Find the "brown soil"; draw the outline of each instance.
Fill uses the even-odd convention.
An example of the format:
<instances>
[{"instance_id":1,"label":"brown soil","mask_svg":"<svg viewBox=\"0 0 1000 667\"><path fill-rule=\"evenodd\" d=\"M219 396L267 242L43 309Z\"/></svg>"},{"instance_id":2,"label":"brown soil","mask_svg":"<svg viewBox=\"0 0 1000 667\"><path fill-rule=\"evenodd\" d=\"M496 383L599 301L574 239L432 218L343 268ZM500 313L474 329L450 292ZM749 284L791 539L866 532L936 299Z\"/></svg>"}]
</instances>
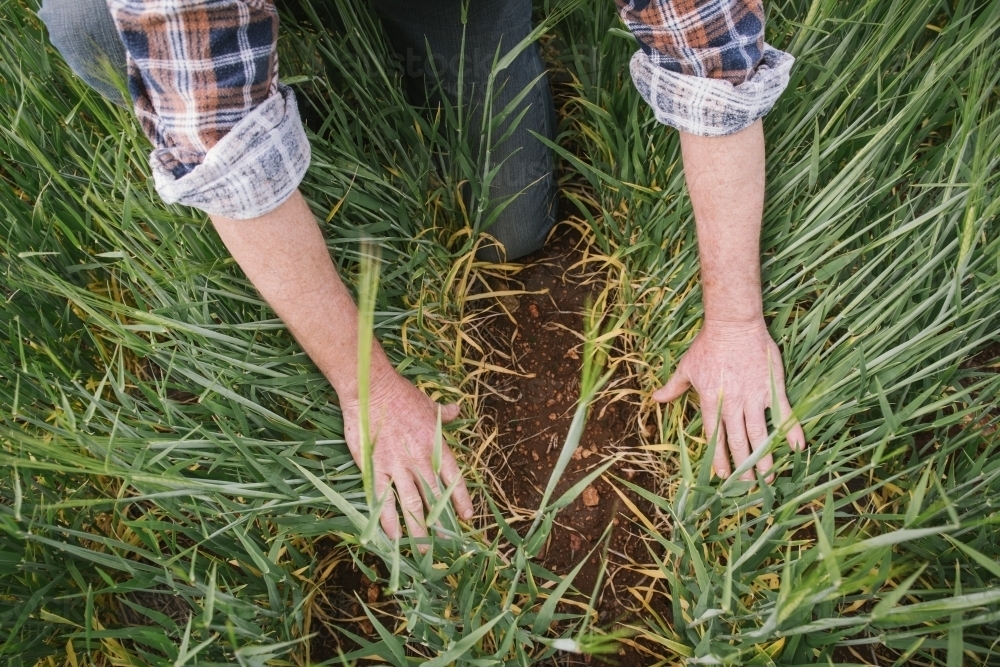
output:
<instances>
[{"instance_id":1,"label":"brown soil","mask_svg":"<svg viewBox=\"0 0 1000 667\"><path fill-rule=\"evenodd\" d=\"M840 665L895 665L900 653L881 644L869 644L865 645L847 647L843 646L835 648L831 657L834 663ZM915 660L909 660L902 664L906 666L915 665L923 665Z\"/></svg>"},{"instance_id":2,"label":"brown soil","mask_svg":"<svg viewBox=\"0 0 1000 667\"><path fill-rule=\"evenodd\" d=\"M496 289L523 290L529 294L500 298L501 313L481 335L484 343L499 353L496 363L520 374L495 374L490 383L495 392L486 399L480 417L494 420L499 435L493 458L487 462L506 504L525 520L514 525L523 533L528 529L570 427L578 396L582 359L583 314L589 300L593 300L604 286L599 280L586 279L571 267L582 258L579 234L570 227L559 228L544 249L523 261L529 266ZM558 575L566 575L585 557L586 563L573 582L583 601L590 597L599 574L604 530L612 523L607 570L597 605L599 627L611 630L620 622L635 622L646 613L630 588L652 586L652 580L636 570L654 567L637 518L620 498L612 483L648 517L654 517L651 505L612 477L624 479L650 490L656 486L649 472L634 464L640 442L638 412L633 383L622 364L591 409L581 444L557 487L553 500L617 452L627 454L560 514L546 545L535 561ZM626 666L648 664L649 658L630 646L604 660ZM553 665L591 664L599 659L561 654ZM670 618L664 595L654 595L652 605L663 618Z\"/></svg>"},{"instance_id":3,"label":"brown soil","mask_svg":"<svg viewBox=\"0 0 1000 667\"><path fill-rule=\"evenodd\" d=\"M479 409L487 431L495 424L499 439L484 463L493 477L495 497L507 516L522 518L513 524L522 534L528 529L570 426L578 397L582 357L583 311L604 286L600 281L568 269L581 258L579 232L565 225L557 230L544 249L524 260L526 267L510 279L491 279L495 290L521 290L533 293L497 299L482 315L485 323L477 332L483 347L491 351L490 362L519 374L494 373L487 381L491 392ZM623 479L648 489L655 489L655 479L637 460L644 457L634 446L641 444L635 386L622 365L592 407L578 451L556 489L553 500L616 452L626 455L559 515L548 542L535 561L557 575L567 575L583 558L587 561L574 581L578 600L587 602L599 575L604 531L613 522L607 553L608 562L597 604L597 626L611 631L622 622L639 624L646 613L630 589L654 586L652 580L637 570L655 568L636 516L621 500L612 483L650 519L655 515L651 505L613 478ZM377 642L377 636L356 600L375 601L384 613L392 611L378 589L346 555L325 575L316 607L326 618L313 617L311 631L320 633L311 642L311 660L335 658L338 647L346 653L358 647L349 638L332 630L332 625ZM651 658L630 646L624 646L618 653L603 657L559 654L547 665L616 664L629 667L649 664ZM650 596L650 604L663 619L671 619L666 597L660 593ZM383 567L366 559L366 564L379 572ZM579 613L579 607L566 607L563 611ZM392 627L391 619L382 617L383 622ZM660 548L650 545L660 557Z\"/></svg>"},{"instance_id":4,"label":"brown soil","mask_svg":"<svg viewBox=\"0 0 1000 667\"><path fill-rule=\"evenodd\" d=\"M966 360L962 364L962 368L984 370L1000 367L1000 340L991 343L974 355Z\"/></svg>"},{"instance_id":5,"label":"brown soil","mask_svg":"<svg viewBox=\"0 0 1000 667\"><path fill-rule=\"evenodd\" d=\"M185 599L164 586L154 590L138 591L132 592L116 598L121 621L124 626L133 627L157 625L155 620L141 611L128 604L130 602L165 616L170 619L179 627L183 628L186 623L191 612L191 608Z\"/></svg>"},{"instance_id":6,"label":"brown soil","mask_svg":"<svg viewBox=\"0 0 1000 667\"><path fill-rule=\"evenodd\" d=\"M332 539L323 539L318 547L330 549L328 556L317 569L319 576L323 577L313 609L309 631L318 633L310 642L310 661L315 662L336 659L339 650L347 654L361 646L341 631L346 631L372 642L378 642L378 634L362 608L359 600L364 601L379 621L391 631L395 627L394 615L399 611L396 603L383 592L382 585L388 575L384 564L376 557L369 554L363 557L363 564L377 573L379 581L373 582L357 565L343 547L337 547Z\"/></svg>"}]
</instances>

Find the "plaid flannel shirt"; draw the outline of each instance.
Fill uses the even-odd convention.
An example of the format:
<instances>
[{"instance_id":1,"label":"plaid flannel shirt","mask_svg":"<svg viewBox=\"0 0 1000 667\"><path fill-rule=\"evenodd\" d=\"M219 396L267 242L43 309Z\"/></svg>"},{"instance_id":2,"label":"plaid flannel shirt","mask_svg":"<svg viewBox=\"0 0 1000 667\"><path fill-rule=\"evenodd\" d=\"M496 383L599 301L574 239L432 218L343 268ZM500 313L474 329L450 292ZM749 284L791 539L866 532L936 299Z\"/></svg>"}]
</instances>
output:
<instances>
[{"instance_id":1,"label":"plaid flannel shirt","mask_svg":"<svg viewBox=\"0 0 1000 667\"><path fill-rule=\"evenodd\" d=\"M155 147L150 157L156 188L165 202L186 204L214 214L240 219L255 218L276 208L294 192L309 166L310 152L292 91L279 83L276 47L278 20L272 0L106 0L127 52L129 89L142 128ZM641 45L630 61L631 75L639 93L651 106L657 121L700 136L720 136L740 131L768 112L787 85L793 57L763 42L764 16L761 0L616 0L622 19Z\"/></svg>"},{"instance_id":2,"label":"plaid flannel shirt","mask_svg":"<svg viewBox=\"0 0 1000 667\"><path fill-rule=\"evenodd\" d=\"M641 50L633 55L630 65L633 82L660 122L699 136L723 136L744 129L770 110L787 85L794 58L789 54L771 47L764 42L764 10L760 0L617 0L621 17L638 41Z\"/></svg>"}]
</instances>

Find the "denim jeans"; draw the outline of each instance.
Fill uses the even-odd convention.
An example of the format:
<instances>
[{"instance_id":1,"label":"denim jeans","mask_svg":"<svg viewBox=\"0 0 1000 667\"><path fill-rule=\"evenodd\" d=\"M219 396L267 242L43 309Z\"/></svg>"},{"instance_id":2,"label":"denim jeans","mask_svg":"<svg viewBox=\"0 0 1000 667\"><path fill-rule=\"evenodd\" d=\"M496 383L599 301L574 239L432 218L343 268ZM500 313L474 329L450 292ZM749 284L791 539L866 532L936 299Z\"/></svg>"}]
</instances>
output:
<instances>
[{"instance_id":1,"label":"denim jeans","mask_svg":"<svg viewBox=\"0 0 1000 667\"><path fill-rule=\"evenodd\" d=\"M489 73L498 48L501 58L531 32L531 0L469 0L465 27L461 21L462 0L371 0L403 71L405 87L414 105L435 104L435 91L439 89L454 103L457 96L460 68L463 73L463 105L470 111L466 126L477 133L480 128ZM492 110L499 112L530 84L531 90L493 136L501 137L526 108L511 136L492 148L491 165L503 164L489 186L490 205L503 208L486 232L501 244L483 243L478 256L491 261L516 259L540 248L556 219L557 195L552 151L532 134L554 138L555 120L551 95L536 45L523 50L495 82ZM125 80L125 51L104 0L44 0L39 16L48 27L50 39L74 72L105 97L118 104L125 103L114 79ZM464 58L462 49L463 29L465 37ZM469 139L478 146L478 135Z\"/></svg>"},{"instance_id":2,"label":"denim jeans","mask_svg":"<svg viewBox=\"0 0 1000 667\"><path fill-rule=\"evenodd\" d=\"M70 68L88 84L106 98L120 105L125 105L125 99L118 85L124 86L126 79L126 53L104 0L43 0L43 4L38 13L39 18L46 24L52 44L63 56Z\"/></svg>"}]
</instances>

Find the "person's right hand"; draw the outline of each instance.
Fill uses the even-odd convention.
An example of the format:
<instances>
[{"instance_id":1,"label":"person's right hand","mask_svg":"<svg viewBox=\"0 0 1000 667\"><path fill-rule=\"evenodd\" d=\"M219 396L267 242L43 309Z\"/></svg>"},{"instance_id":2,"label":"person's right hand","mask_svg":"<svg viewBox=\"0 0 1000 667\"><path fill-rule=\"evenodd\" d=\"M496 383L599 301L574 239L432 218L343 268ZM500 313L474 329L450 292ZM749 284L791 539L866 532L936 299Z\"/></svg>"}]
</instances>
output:
<instances>
[{"instance_id":1,"label":"person's right hand","mask_svg":"<svg viewBox=\"0 0 1000 667\"><path fill-rule=\"evenodd\" d=\"M392 369L371 378L369 408L371 436L375 443L373 454L375 493L380 498L394 485L408 534L413 538L427 537L424 506L429 508L441 491L431 466L439 407L443 424L454 419L460 414L458 404L438 405ZM454 456L447 444L442 444L440 476L446 486L458 481L451 498L458 516L466 521L474 516L472 501ZM342 401L346 441L355 462L361 465L361 450L359 428L360 409L357 400ZM383 503L380 521L383 529L391 540L402 536L396 503L390 494ZM425 484L429 486L434 497L425 497Z\"/></svg>"}]
</instances>

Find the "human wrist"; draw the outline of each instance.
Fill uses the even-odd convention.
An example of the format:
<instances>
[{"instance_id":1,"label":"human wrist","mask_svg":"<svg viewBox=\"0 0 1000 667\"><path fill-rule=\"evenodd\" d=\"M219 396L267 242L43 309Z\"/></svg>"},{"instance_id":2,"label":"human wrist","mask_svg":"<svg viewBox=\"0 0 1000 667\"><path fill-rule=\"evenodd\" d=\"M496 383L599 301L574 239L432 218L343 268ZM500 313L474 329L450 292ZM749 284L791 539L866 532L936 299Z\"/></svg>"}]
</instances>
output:
<instances>
[{"instance_id":1,"label":"human wrist","mask_svg":"<svg viewBox=\"0 0 1000 667\"><path fill-rule=\"evenodd\" d=\"M412 386L395 369L387 358L383 355L380 363L376 365L373 361L369 376L368 396L370 404L380 404L386 402L399 393L401 385Z\"/></svg>"},{"instance_id":2,"label":"human wrist","mask_svg":"<svg viewBox=\"0 0 1000 667\"><path fill-rule=\"evenodd\" d=\"M759 281L752 276L733 271L724 281L704 279L703 287L704 321L705 325L719 331L746 332L765 328L763 312L763 301Z\"/></svg>"},{"instance_id":3,"label":"human wrist","mask_svg":"<svg viewBox=\"0 0 1000 667\"><path fill-rule=\"evenodd\" d=\"M703 334L709 337L719 339L726 339L736 337L740 338L763 333L768 334L767 326L762 313L745 317L705 317L702 328Z\"/></svg>"},{"instance_id":4,"label":"human wrist","mask_svg":"<svg viewBox=\"0 0 1000 667\"><path fill-rule=\"evenodd\" d=\"M380 348L374 348L372 352L368 375L368 403L378 403L394 392L394 388L401 378ZM345 377L331 377L332 373L325 373L336 391L342 406L357 406L360 402L360 379L355 369L351 369L350 373Z\"/></svg>"}]
</instances>

